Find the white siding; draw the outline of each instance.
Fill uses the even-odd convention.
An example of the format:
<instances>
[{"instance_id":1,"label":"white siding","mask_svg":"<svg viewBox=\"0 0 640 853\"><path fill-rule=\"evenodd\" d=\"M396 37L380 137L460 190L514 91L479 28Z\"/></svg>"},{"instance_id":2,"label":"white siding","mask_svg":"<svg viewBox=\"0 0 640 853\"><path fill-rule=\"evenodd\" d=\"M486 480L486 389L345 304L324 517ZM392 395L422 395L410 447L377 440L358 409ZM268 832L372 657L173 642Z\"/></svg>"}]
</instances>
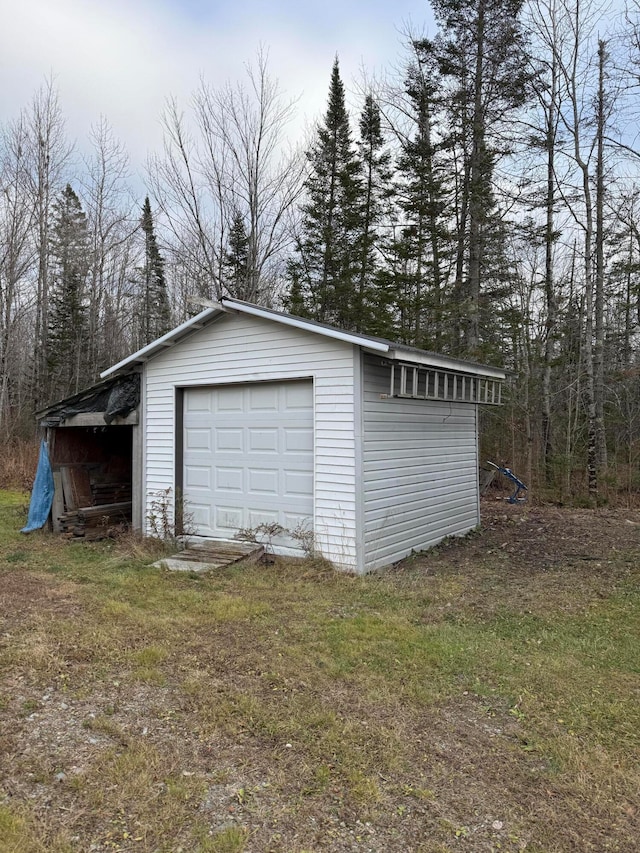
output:
<instances>
[{"instance_id":1,"label":"white siding","mask_svg":"<svg viewBox=\"0 0 640 853\"><path fill-rule=\"evenodd\" d=\"M354 345L246 315L225 315L203 329L151 359L145 366L145 401L146 423L145 458L147 509L158 490L175 489L174 468L175 438L175 388L312 377L314 388L314 528L318 547L324 555L338 566L352 570L356 568L356 529L354 390Z\"/></svg>"},{"instance_id":2,"label":"white siding","mask_svg":"<svg viewBox=\"0 0 640 853\"><path fill-rule=\"evenodd\" d=\"M369 571L397 561L411 552L429 547L448 535L462 534L479 524L478 501L478 470L476 428L476 408L474 404L440 402L380 397L390 392L390 368L381 364L379 358L365 356L364 361L363 440L363 466L365 569Z\"/></svg>"}]
</instances>

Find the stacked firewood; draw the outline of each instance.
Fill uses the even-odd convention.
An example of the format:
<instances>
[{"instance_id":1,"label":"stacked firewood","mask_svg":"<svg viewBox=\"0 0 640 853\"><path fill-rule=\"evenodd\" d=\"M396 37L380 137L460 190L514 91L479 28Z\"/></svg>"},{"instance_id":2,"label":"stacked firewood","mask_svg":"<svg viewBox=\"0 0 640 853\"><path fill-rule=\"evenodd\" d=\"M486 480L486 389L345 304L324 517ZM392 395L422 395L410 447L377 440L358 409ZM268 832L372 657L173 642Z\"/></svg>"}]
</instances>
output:
<instances>
[{"instance_id":1,"label":"stacked firewood","mask_svg":"<svg viewBox=\"0 0 640 853\"><path fill-rule=\"evenodd\" d=\"M85 507L66 511L59 516L61 532L69 538L83 538L87 540L95 540L115 535L126 530L129 525L131 518L132 505L131 501L121 501L102 505Z\"/></svg>"}]
</instances>

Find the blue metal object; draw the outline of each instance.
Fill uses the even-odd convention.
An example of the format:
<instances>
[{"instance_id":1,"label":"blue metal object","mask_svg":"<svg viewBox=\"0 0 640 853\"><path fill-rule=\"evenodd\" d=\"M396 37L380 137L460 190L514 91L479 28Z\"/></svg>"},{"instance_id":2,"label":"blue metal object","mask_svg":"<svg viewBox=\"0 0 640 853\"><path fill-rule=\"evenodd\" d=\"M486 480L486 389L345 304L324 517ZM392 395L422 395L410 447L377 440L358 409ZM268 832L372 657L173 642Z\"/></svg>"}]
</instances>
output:
<instances>
[{"instance_id":1,"label":"blue metal object","mask_svg":"<svg viewBox=\"0 0 640 853\"><path fill-rule=\"evenodd\" d=\"M527 491L527 486L508 468L499 466L492 462L487 461L487 464L498 470L502 474L514 483L516 487L512 495L506 499L509 503L514 504L526 501L526 494L520 497L519 495L522 490Z\"/></svg>"}]
</instances>

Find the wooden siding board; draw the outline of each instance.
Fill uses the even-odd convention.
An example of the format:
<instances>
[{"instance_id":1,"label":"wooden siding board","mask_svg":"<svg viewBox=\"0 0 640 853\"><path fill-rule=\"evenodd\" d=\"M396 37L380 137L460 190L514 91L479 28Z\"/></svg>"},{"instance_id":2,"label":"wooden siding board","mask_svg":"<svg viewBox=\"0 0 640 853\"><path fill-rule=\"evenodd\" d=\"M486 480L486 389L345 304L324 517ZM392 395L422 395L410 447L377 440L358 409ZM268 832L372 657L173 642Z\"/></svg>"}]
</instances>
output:
<instances>
[{"instance_id":1,"label":"wooden siding board","mask_svg":"<svg viewBox=\"0 0 640 853\"><path fill-rule=\"evenodd\" d=\"M413 550L420 550L435 544L445 536L464 533L477 525L477 449L475 404L387 398L390 382L390 368L381 364L380 359L366 355L364 362L363 418L364 422L363 459L365 538L365 567L371 570L401 559Z\"/></svg>"},{"instance_id":2,"label":"wooden siding board","mask_svg":"<svg viewBox=\"0 0 640 853\"><path fill-rule=\"evenodd\" d=\"M355 510L354 353L352 344L328 339L302 330L275 324L263 319L242 315L229 315L150 359L145 366L146 424L145 437L146 515L157 491L174 487L175 422L173 413L175 388L292 379L312 378L314 383L315 435L314 483L315 528L318 547L327 558L345 569L355 570Z\"/></svg>"}]
</instances>

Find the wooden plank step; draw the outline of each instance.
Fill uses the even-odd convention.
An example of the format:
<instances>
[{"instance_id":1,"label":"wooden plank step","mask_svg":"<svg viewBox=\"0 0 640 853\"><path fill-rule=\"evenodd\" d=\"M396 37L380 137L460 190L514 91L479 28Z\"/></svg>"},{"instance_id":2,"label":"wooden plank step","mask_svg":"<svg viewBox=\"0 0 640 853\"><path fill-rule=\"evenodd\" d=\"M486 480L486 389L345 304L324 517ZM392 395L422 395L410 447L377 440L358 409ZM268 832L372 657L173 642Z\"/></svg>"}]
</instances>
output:
<instances>
[{"instance_id":1,"label":"wooden plank step","mask_svg":"<svg viewBox=\"0 0 640 853\"><path fill-rule=\"evenodd\" d=\"M259 543L248 542L232 539L208 539L192 538L187 541L189 548L196 549L223 548L239 551L252 552L257 547L259 547Z\"/></svg>"},{"instance_id":2,"label":"wooden plank step","mask_svg":"<svg viewBox=\"0 0 640 853\"><path fill-rule=\"evenodd\" d=\"M235 546L230 543L212 543L205 546L197 545L190 545L183 553L193 554L197 556L214 554L234 556L245 556L253 553L258 548L263 547L255 544L248 546Z\"/></svg>"},{"instance_id":3,"label":"wooden plank step","mask_svg":"<svg viewBox=\"0 0 640 853\"><path fill-rule=\"evenodd\" d=\"M264 550L262 546L255 546L250 549L237 550L221 548L197 549L187 549L178 553L175 558L186 560L197 562L226 561L230 563L254 555L257 551L261 554Z\"/></svg>"},{"instance_id":4,"label":"wooden plank step","mask_svg":"<svg viewBox=\"0 0 640 853\"><path fill-rule=\"evenodd\" d=\"M258 560L264 552L264 547L255 545L236 545L232 543L218 543L208 542L193 546L172 556L155 562L152 566L175 571L206 572L226 567L247 558Z\"/></svg>"},{"instance_id":5,"label":"wooden plank step","mask_svg":"<svg viewBox=\"0 0 640 853\"><path fill-rule=\"evenodd\" d=\"M252 554L230 554L222 552L193 553L188 551L182 551L174 556L184 561L199 562L207 562L218 561L230 563L244 559Z\"/></svg>"}]
</instances>

